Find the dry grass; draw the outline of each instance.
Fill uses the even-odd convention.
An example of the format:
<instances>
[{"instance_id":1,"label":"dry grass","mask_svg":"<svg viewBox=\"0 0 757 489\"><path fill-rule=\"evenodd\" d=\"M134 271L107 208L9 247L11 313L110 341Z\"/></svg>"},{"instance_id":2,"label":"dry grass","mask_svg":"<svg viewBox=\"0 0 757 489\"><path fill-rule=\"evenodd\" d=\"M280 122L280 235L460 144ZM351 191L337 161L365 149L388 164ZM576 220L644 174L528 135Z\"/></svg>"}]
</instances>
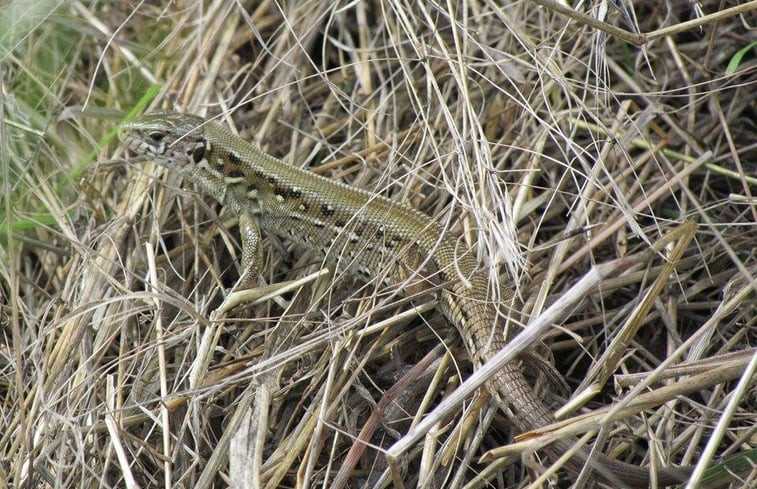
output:
<instances>
[{"instance_id":1,"label":"dry grass","mask_svg":"<svg viewBox=\"0 0 757 489\"><path fill-rule=\"evenodd\" d=\"M552 406L581 411L613 408L619 422L600 416L571 420L570 428L583 431L601 427L599 450L635 464L720 466L718 461L740 453L757 461L755 245L757 241L757 67L754 54L755 1L740 15L703 17L699 28L675 28L694 16L687 1L668 11L662 2L636 1L634 18L610 10L610 24L643 33L673 27L638 48L529 2L310 2L131 2L0 2L2 216L0 259L0 487L225 487L232 479L261 487L391 487L384 452L472 373L460 342L426 295L404 300L351 280L322 277L316 259L272 240L266 254L266 282L302 281L289 291L221 318L215 309L237 277L239 248L233 216L171 175L129 160L108 132L122 115L155 96L150 105L216 116L271 153L340 181L387 195L437 217L478 252L493 278L515 283L532 318L560 299L596 264L622 264L623 273L605 280L544 336L542 348L579 399L531 368L535 385ZM398 465L405 487L524 487L548 462L524 451L496 452L513 434L506 418L479 390L405 452ZM730 479L731 487L755 487L755 469ZM737 3L707 0L698 3L707 15Z\"/></svg>"}]
</instances>

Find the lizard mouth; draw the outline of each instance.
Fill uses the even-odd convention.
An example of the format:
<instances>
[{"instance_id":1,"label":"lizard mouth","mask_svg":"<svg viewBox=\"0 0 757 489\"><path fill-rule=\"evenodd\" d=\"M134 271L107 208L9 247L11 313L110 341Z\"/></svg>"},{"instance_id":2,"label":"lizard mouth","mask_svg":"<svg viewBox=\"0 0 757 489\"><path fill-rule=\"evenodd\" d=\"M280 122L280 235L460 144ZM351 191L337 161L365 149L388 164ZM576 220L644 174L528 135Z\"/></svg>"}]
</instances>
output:
<instances>
[{"instance_id":1,"label":"lizard mouth","mask_svg":"<svg viewBox=\"0 0 757 489\"><path fill-rule=\"evenodd\" d=\"M131 151L164 166L171 166L180 171L191 163L198 164L204 160L209 146L205 138L200 138L195 141L173 141L162 132L153 130L145 130L124 125L118 131L119 140Z\"/></svg>"},{"instance_id":2,"label":"lizard mouth","mask_svg":"<svg viewBox=\"0 0 757 489\"><path fill-rule=\"evenodd\" d=\"M153 156L159 156L165 154L167 149L167 145L163 137L156 134L146 134L138 129L132 128L127 125L120 128L118 132L118 137L121 142L131 150L138 153Z\"/></svg>"}]
</instances>

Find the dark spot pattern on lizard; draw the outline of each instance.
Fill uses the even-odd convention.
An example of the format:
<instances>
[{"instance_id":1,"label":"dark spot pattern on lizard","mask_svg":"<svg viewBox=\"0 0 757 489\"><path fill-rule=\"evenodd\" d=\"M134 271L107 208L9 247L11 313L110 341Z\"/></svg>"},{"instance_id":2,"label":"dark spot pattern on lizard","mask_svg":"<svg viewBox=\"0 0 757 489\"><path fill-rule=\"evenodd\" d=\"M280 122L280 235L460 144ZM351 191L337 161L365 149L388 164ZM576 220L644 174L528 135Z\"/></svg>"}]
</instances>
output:
<instances>
[{"instance_id":1,"label":"dark spot pattern on lizard","mask_svg":"<svg viewBox=\"0 0 757 489\"><path fill-rule=\"evenodd\" d=\"M332 207L328 204L323 204L321 207L321 211L323 215L328 217L334 215L335 211L333 207Z\"/></svg>"},{"instance_id":2,"label":"dark spot pattern on lizard","mask_svg":"<svg viewBox=\"0 0 757 489\"><path fill-rule=\"evenodd\" d=\"M204 141L202 144L198 144L193 150L191 155L193 160L196 164L203 160L205 155L205 146Z\"/></svg>"},{"instance_id":3,"label":"dark spot pattern on lizard","mask_svg":"<svg viewBox=\"0 0 757 489\"><path fill-rule=\"evenodd\" d=\"M227 156L230 161L236 165L241 166L244 164L244 161L239 155L232 151L230 151Z\"/></svg>"}]
</instances>

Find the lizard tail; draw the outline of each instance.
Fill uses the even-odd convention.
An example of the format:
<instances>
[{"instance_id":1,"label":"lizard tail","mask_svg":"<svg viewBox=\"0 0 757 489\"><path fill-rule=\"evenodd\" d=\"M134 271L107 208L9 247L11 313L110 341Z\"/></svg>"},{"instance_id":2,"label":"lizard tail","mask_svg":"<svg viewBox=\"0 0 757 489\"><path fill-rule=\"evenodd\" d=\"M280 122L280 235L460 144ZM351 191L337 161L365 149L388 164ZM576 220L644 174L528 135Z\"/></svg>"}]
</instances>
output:
<instances>
[{"instance_id":1,"label":"lizard tail","mask_svg":"<svg viewBox=\"0 0 757 489\"><path fill-rule=\"evenodd\" d=\"M465 341L468 352L477 368L505 346L506 338L501 332L493 332L491 325L495 323L485 298L471 297L471 290L487 290L485 283L466 288L461 282L442 294L442 310L447 317L459 330ZM514 413L509 417L521 432L538 431L541 427L554 423L555 419L545 404L536 396L516 362L510 362L488 381L487 388L502 408L509 407ZM586 463L590 463L594 471L599 477L617 487L650 487L650 473L643 468L616 460L601 454L590 457L587 451L582 448L566 465L569 470L576 473L582 471ZM661 486L673 485L686 480L691 472L690 468L660 469L657 473L657 483ZM545 449L550 456L558 459L578 441L570 438L556 442ZM500 299L508 300L511 296Z\"/></svg>"}]
</instances>

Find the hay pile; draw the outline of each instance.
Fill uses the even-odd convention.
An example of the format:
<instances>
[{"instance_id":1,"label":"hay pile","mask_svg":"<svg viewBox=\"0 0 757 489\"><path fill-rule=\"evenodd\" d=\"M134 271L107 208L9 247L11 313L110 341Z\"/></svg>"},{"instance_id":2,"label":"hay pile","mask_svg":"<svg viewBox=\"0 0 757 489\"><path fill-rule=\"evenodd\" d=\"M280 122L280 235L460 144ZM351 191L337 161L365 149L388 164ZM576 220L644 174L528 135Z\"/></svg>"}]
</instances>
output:
<instances>
[{"instance_id":1,"label":"hay pile","mask_svg":"<svg viewBox=\"0 0 757 489\"><path fill-rule=\"evenodd\" d=\"M314 2L96 3L13 2L0 6L4 121L0 121L3 203L0 373L0 487L224 487L237 480L251 487L389 487L401 479L405 487L523 487L553 461L533 457L533 440L504 455L498 450L517 434L481 388L398 458L393 479L384 453L473 373L459 338L438 313L428 292L408 299L373 284L321 275L319 260L285 243L266 239L265 281L269 284L300 280L291 290L222 316L215 310L238 276L240 251L235 217L172 175L131 159L108 132L124 113L147 104L217 117L269 152L299 166L413 206L436 218L477 253L495 282L514 283L525 303L524 321L557 302L563 315L534 350L555 365L559 375L524 365L537 390L556 411L575 393L595 392L571 404L567 417L603 408L596 416L570 420L569 427L582 433L603 426L597 450L638 465L701 465L707 477L723 476L722 458L740 454L755 460L755 391L757 192L757 72L754 54L755 1L726 12L721 2L702 1L698 27L683 24L698 17L689 2L634 2L634 11L583 11L627 32L602 31L544 1L537 2ZM568 293L600 263L611 270L577 306ZM755 487L755 469L730 479L731 487ZM616 407L617 423L602 417ZM559 471L560 479L571 482L576 475Z\"/></svg>"}]
</instances>

